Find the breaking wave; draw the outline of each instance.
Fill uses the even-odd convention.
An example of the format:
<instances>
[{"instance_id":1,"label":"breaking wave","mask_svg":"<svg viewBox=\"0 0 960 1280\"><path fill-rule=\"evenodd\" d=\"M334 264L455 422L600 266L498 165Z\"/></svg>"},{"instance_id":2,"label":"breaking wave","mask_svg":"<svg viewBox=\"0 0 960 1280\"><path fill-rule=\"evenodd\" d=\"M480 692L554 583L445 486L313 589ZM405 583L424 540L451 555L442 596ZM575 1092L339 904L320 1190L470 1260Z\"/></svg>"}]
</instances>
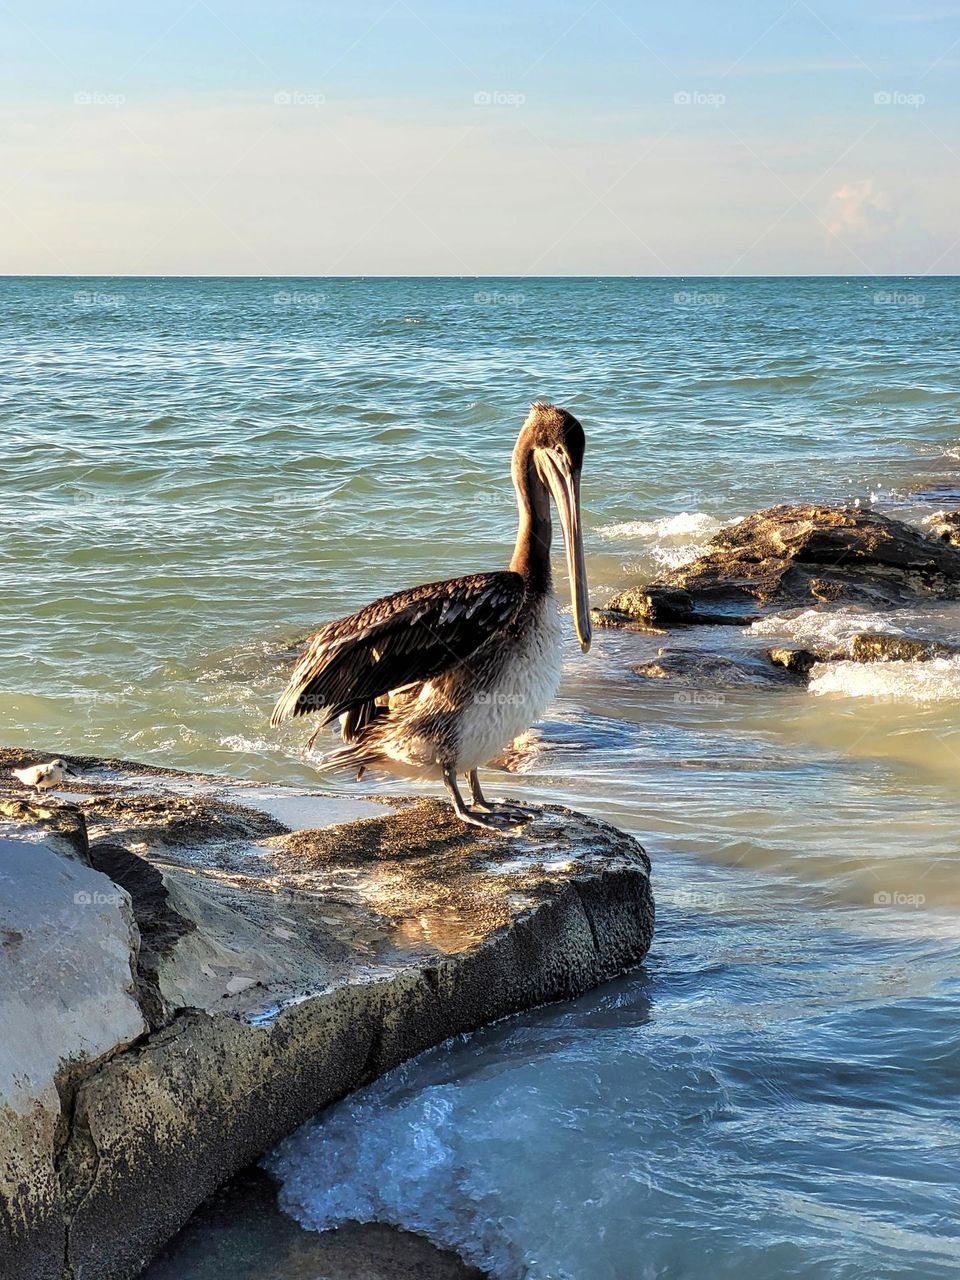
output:
<instances>
[{"instance_id":1,"label":"breaking wave","mask_svg":"<svg viewBox=\"0 0 960 1280\"><path fill-rule=\"evenodd\" d=\"M901 615L861 612L846 610L823 611L811 608L796 614L776 614L757 620L747 629L752 635L781 637L811 648L845 648L854 635L864 633L896 634L904 630L904 619Z\"/></svg>"},{"instance_id":2,"label":"breaking wave","mask_svg":"<svg viewBox=\"0 0 960 1280\"><path fill-rule=\"evenodd\" d=\"M609 524L598 528L597 533L607 541L638 541L650 543L648 552L658 565L668 568L674 568L694 560L704 552L708 543L726 522L702 512L682 512L650 521L635 521Z\"/></svg>"},{"instance_id":3,"label":"breaking wave","mask_svg":"<svg viewBox=\"0 0 960 1280\"><path fill-rule=\"evenodd\" d=\"M818 664L811 671L809 691L816 695L845 695L851 697L869 697L894 701L925 703L960 700L960 656L922 661L862 663L847 661Z\"/></svg>"},{"instance_id":4,"label":"breaking wave","mask_svg":"<svg viewBox=\"0 0 960 1280\"><path fill-rule=\"evenodd\" d=\"M657 520L625 522L602 526L596 531L607 540L666 538L676 539L691 538L702 539L711 537L723 526L723 522L705 513L692 513L682 512L676 515L663 517Z\"/></svg>"}]
</instances>

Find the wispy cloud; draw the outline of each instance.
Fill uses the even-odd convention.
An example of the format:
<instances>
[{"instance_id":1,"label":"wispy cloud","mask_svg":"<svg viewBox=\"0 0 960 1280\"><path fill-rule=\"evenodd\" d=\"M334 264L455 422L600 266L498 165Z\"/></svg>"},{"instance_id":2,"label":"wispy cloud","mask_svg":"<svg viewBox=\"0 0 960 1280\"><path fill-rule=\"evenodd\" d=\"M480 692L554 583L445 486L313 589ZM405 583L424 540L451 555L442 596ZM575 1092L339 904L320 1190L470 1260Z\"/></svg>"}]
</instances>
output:
<instances>
[{"instance_id":1,"label":"wispy cloud","mask_svg":"<svg viewBox=\"0 0 960 1280\"><path fill-rule=\"evenodd\" d=\"M875 239L889 231L898 223L889 195L878 189L872 177L855 181L845 182L830 195L825 223L830 234L838 237Z\"/></svg>"}]
</instances>

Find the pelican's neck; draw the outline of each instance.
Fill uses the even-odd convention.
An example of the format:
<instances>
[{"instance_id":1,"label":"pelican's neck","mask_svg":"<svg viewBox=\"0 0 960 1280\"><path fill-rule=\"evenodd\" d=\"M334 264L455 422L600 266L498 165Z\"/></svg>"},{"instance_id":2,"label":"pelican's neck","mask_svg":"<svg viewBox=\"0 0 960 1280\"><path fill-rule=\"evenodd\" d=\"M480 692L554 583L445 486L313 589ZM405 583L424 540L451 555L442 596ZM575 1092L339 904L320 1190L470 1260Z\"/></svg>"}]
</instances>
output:
<instances>
[{"instance_id":1,"label":"pelican's neck","mask_svg":"<svg viewBox=\"0 0 960 1280\"><path fill-rule=\"evenodd\" d=\"M551 565L550 556L552 529L548 490L537 473L533 461L532 451L525 451L513 457L513 481L517 496L519 519L515 548L509 568L525 577L530 590L548 591L551 585Z\"/></svg>"}]
</instances>

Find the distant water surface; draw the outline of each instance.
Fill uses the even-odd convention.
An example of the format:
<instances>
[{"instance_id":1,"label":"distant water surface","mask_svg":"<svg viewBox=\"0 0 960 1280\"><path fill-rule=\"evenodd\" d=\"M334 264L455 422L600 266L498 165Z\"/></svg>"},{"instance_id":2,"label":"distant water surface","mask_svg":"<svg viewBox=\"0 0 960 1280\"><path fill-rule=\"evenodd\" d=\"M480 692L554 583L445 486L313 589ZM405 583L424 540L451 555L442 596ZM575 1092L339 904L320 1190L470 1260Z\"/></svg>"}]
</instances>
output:
<instances>
[{"instance_id":1,"label":"distant water surface","mask_svg":"<svg viewBox=\"0 0 960 1280\"><path fill-rule=\"evenodd\" d=\"M780 500L862 500L911 520L960 503L960 285L954 280L186 280L0 279L0 592L7 606L0 635L0 722L3 742L132 757L271 780L314 783L299 724L274 734L265 723L299 636L389 589L506 562L515 530L508 455L530 400L547 397L574 410L588 431L583 491L589 568L595 599L693 555L723 523ZM628 673L675 638L601 632L587 658L571 642L563 692L508 790L577 806L635 831L653 855L660 923L645 970L573 1005L534 1013L427 1055L331 1110L272 1157L287 1209L309 1227L370 1218L418 1229L505 1280L939 1280L960 1275L958 920L960 905L960 663L821 669L808 690L688 689ZM814 643L890 626L956 640L958 609L949 606L867 618L855 613L786 615L748 631L712 627L681 640L725 653L759 649L779 638Z\"/></svg>"}]
</instances>

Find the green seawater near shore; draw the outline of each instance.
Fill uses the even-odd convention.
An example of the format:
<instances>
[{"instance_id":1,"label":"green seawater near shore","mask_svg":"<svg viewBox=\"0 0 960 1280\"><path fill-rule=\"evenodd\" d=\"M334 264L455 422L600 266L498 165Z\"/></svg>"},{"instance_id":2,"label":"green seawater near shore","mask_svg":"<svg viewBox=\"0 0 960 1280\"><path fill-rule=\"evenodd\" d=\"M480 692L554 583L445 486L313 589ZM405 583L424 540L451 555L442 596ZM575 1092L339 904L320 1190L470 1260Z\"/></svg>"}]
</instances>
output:
<instances>
[{"instance_id":1,"label":"green seawater near shore","mask_svg":"<svg viewBox=\"0 0 960 1280\"><path fill-rule=\"evenodd\" d=\"M300 636L390 589L507 562L516 528L508 456L530 400L546 397L575 411L588 433L583 495L588 567L595 601L694 554L722 524L775 502L860 500L911 521L960 504L960 284L955 280L88 280L0 279L0 593L0 726L3 740L276 780L314 782L300 723L272 732L266 722ZM947 1280L960 1266L956 1211L960 866L960 666L955 659L822 669L807 688L728 688L703 696L629 674L672 638L602 631L585 657L570 628L562 696L529 743L521 772L488 789L577 806L636 833L654 857L659 933L645 971L573 1005L520 1019L429 1055L342 1104L274 1157L283 1208L311 1228L372 1219L424 1232L504 1280L617 1280L710 1273L716 1280ZM959 611L949 603L885 616L825 610L684 635L683 645L734 655L779 642L841 644L852 631L885 627L956 641ZM365 778L357 794L404 785Z\"/></svg>"}]
</instances>

